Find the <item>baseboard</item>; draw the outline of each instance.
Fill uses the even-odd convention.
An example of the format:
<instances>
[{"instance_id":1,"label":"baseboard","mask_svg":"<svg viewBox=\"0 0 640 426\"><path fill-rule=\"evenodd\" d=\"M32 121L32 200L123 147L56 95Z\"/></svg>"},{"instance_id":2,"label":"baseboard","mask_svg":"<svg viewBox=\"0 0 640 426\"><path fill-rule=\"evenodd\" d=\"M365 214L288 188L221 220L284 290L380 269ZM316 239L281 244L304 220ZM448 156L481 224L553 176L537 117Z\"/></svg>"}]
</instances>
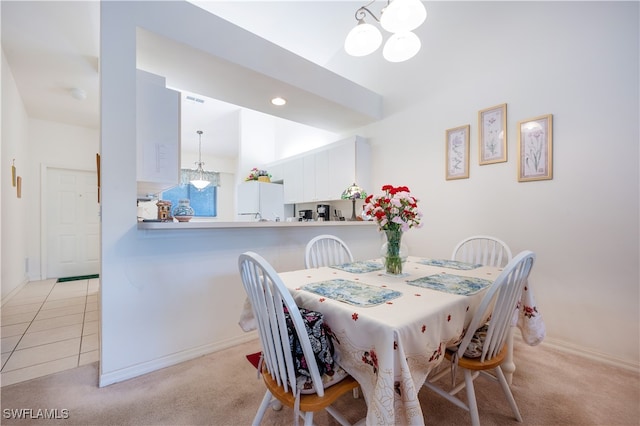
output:
<instances>
[{"instance_id":1,"label":"baseboard","mask_svg":"<svg viewBox=\"0 0 640 426\"><path fill-rule=\"evenodd\" d=\"M640 364L636 363L599 352L582 347L556 339L545 337L544 341L541 344L565 353L582 357L594 361L600 362L609 365L622 368L629 371L640 373ZM516 339L522 341L522 337L519 333L515 333ZM515 361L517 366L517 358Z\"/></svg>"},{"instance_id":2,"label":"baseboard","mask_svg":"<svg viewBox=\"0 0 640 426\"><path fill-rule=\"evenodd\" d=\"M147 362L108 373L101 373L99 379L99 388L130 379L164 368L174 365L234 346L257 339L257 332L254 331L246 333L241 336L223 341L194 348L176 353L171 355Z\"/></svg>"}]
</instances>

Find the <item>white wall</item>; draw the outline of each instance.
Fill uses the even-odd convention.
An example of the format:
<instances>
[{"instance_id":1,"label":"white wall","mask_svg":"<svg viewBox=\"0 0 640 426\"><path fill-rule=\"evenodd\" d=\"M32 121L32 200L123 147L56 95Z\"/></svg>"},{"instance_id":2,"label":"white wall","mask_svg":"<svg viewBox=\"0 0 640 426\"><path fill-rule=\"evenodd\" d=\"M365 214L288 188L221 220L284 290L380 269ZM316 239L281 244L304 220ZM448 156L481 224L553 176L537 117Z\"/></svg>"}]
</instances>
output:
<instances>
[{"instance_id":1,"label":"white wall","mask_svg":"<svg viewBox=\"0 0 640 426\"><path fill-rule=\"evenodd\" d=\"M236 175L236 185L240 184L254 167L260 167L260 164L274 160L275 152L275 129L276 121L274 117L256 111L245 109L240 110L240 120L239 125L240 131L238 157L238 167Z\"/></svg>"},{"instance_id":2,"label":"white wall","mask_svg":"<svg viewBox=\"0 0 640 426\"><path fill-rule=\"evenodd\" d=\"M384 184L407 185L419 199L424 215L424 228L410 231L405 239L412 253L447 258L455 244L464 237L476 234L492 234L507 242L514 253L531 248L538 256L530 281L548 331L546 342L638 366L639 360L639 145L639 6L637 2L612 3L606 2L522 2L429 3L430 19L434 16L453 16L462 34L439 34L415 60L418 71L423 67L426 85L438 85L428 95L411 104L390 102L392 113L378 123L357 131L372 142L374 190ZM544 114L553 114L554 163L553 180L517 183L517 121ZM507 102L508 163L478 166L478 110ZM444 130L466 124L471 124L470 179L445 181ZM393 99L410 95L394 93Z\"/></svg>"},{"instance_id":3,"label":"white wall","mask_svg":"<svg viewBox=\"0 0 640 426\"><path fill-rule=\"evenodd\" d=\"M1 197L0 229L1 247L1 294L3 302L16 290L26 283L28 278L25 269L25 260L28 256L28 246L27 239L29 222L28 218L29 206L30 201L37 197L38 192L34 190L33 181L37 179L37 175L33 175L29 166L29 159L27 147L28 133L28 117L15 83L14 77L2 50L2 61L1 65L2 83L1 134L0 167ZM18 176L23 178L22 198L18 199L16 189L12 186L11 171L11 165L14 158Z\"/></svg>"},{"instance_id":4,"label":"white wall","mask_svg":"<svg viewBox=\"0 0 640 426\"><path fill-rule=\"evenodd\" d=\"M272 160L264 161L269 162L296 155L343 139L352 135L348 134L342 135L341 134L320 129L314 128L287 120L276 120L275 131L275 156Z\"/></svg>"}]
</instances>

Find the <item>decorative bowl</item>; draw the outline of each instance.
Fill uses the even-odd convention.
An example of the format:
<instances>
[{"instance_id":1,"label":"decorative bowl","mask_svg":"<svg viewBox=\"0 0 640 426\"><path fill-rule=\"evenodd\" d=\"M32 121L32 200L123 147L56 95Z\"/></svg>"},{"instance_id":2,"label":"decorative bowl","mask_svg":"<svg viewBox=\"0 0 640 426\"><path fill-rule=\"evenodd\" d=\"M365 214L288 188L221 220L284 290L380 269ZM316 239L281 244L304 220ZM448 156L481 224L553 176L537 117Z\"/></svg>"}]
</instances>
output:
<instances>
[{"instance_id":1,"label":"decorative bowl","mask_svg":"<svg viewBox=\"0 0 640 426\"><path fill-rule=\"evenodd\" d=\"M189 222L192 218L194 216L190 215L187 215L183 216L174 216L175 219L179 222Z\"/></svg>"}]
</instances>

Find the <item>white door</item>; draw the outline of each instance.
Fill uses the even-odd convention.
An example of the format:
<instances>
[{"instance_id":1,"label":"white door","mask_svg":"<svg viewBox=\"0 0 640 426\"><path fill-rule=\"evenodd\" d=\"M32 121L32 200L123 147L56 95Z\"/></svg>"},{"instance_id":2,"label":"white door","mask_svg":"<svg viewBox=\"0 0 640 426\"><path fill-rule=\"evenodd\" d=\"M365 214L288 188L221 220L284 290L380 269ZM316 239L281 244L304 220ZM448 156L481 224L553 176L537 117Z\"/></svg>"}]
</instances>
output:
<instances>
[{"instance_id":1,"label":"white door","mask_svg":"<svg viewBox=\"0 0 640 426\"><path fill-rule=\"evenodd\" d=\"M46 204L43 208L43 212L46 216L47 254L46 278L54 278L98 274L100 267L100 256L99 205L97 201L97 177L96 172L91 172L65 169L47 168L47 189Z\"/></svg>"}]
</instances>

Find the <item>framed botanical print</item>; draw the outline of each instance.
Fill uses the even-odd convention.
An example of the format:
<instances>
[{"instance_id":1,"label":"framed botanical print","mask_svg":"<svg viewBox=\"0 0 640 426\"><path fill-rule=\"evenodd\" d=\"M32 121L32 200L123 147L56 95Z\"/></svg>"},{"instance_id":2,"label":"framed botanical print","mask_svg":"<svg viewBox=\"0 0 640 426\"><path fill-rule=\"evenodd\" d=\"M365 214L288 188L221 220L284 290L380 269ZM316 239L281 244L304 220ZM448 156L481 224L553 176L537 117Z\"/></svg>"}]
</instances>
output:
<instances>
[{"instance_id":1,"label":"framed botanical print","mask_svg":"<svg viewBox=\"0 0 640 426\"><path fill-rule=\"evenodd\" d=\"M552 179L552 168L553 162L552 143L552 115L549 114L518 122L518 181L523 182L527 181L544 180Z\"/></svg>"},{"instance_id":2,"label":"framed botanical print","mask_svg":"<svg viewBox=\"0 0 640 426\"><path fill-rule=\"evenodd\" d=\"M15 159L13 159L12 162L11 170L12 178L12 186L15 187L16 187L17 183L16 176L17 178L17 173L15 165Z\"/></svg>"},{"instance_id":3,"label":"framed botanical print","mask_svg":"<svg viewBox=\"0 0 640 426\"><path fill-rule=\"evenodd\" d=\"M479 141L479 164L482 165L497 163L507 161L507 143L506 120L506 104L502 104L478 111L478 121L479 129L478 133Z\"/></svg>"},{"instance_id":4,"label":"framed botanical print","mask_svg":"<svg viewBox=\"0 0 640 426\"><path fill-rule=\"evenodd\" d=\"M446 144L446 180L463 179L469 177L469 139L470 125L464 125L458 127L446 130L445 134Z\"/></svg>"}]
</instances>

